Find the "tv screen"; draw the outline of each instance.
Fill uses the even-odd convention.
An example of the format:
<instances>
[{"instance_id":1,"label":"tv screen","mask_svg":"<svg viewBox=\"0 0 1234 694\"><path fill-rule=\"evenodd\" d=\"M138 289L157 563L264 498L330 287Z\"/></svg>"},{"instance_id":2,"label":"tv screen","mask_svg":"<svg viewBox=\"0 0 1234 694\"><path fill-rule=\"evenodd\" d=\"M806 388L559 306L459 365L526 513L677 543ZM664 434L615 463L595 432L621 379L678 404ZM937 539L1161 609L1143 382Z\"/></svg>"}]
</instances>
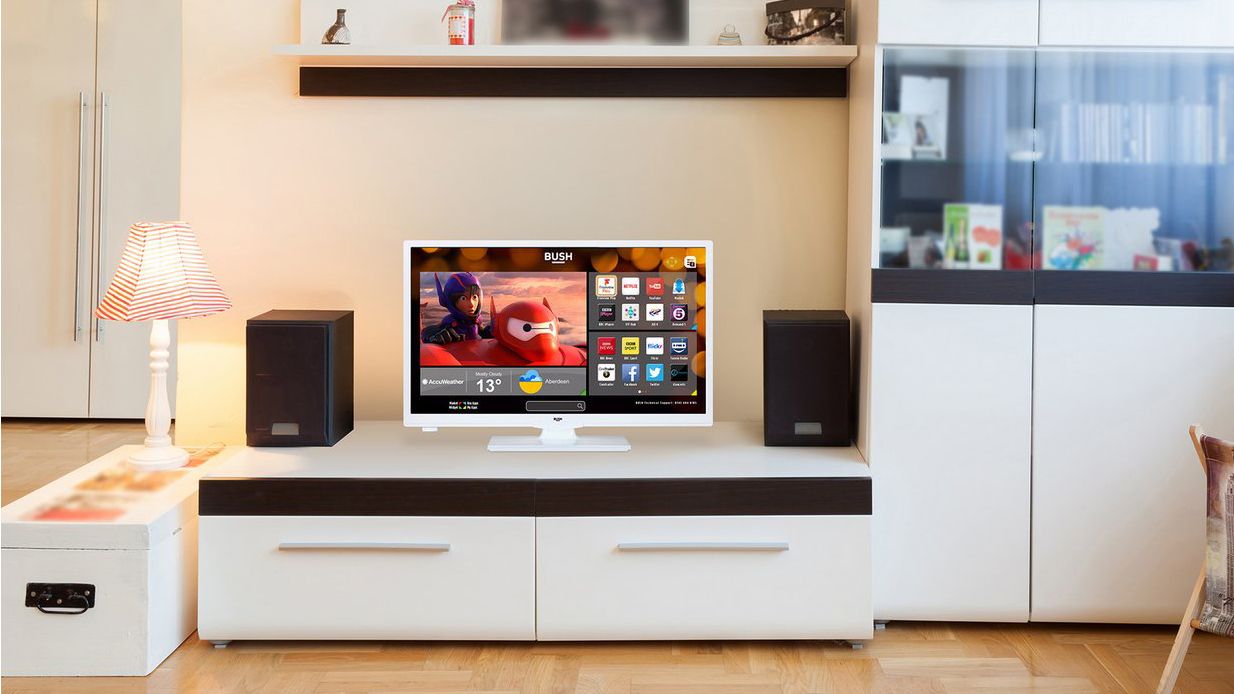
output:
<instances>
[{"instance_id":1,"label":"tv screen","mask_svg":"<svg viewBox=\"0 0 1234 694\"><path fill-rule=\"evenodd\" d=\"M409 244L406 285L409 292L408 407L411 415L651 415L702 415L707 413L707 247L689 247L547 247L422 247Z\"/></svg>"}]
</instances>

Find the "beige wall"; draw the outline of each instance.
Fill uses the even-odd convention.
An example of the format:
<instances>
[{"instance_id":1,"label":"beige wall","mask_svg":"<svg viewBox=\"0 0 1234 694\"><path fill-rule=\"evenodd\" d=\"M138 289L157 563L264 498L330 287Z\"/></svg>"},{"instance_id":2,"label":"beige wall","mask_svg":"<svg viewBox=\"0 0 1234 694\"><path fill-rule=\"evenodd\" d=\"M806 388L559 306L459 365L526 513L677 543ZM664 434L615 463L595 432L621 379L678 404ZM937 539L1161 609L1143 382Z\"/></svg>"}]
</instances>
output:
<instances>
[{"instance_id":1,"label":"beige wall","mask_svg":"<svg viewBox=\"0 0 1234 694\"><path fill-rule=\"evenodd\" d=\"M271 55L272 45L294 41L299 30L296 0L185 2L182 215L195 226L210 263L236 308L218 316L180 323L177 439L182 443L243 442L244 320L270 308L355 308L357 418L401 418L401 240L434 237L528 239L712 238L718 267L715 381L717 419L758 419L761 415L761 310L765 308L836 308L844 306L848 108L845 100L533 99L304 99L297 97L296 62Z\"/></svg>"}]
</instances>

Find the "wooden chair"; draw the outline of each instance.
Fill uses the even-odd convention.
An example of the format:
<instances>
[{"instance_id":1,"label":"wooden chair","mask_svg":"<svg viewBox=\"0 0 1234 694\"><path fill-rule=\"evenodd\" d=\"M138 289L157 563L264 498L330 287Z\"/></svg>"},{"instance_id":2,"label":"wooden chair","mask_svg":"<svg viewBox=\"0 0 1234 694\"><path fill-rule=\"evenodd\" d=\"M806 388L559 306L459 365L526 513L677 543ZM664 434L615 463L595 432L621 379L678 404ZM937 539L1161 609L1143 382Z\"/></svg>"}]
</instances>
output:
<instances>
[{"instance_id":1,"label":"wooden chair","mask_svg":"<svg viewBox=\"0 0 1234 694\"><path fill-rule=\"evenodd\" d=\"M1191 425L1190 434L1207 481L1206 504L1206 521L1207 535L1206 558L1185 613L1157 690L1158 694L1167 694L1173 691L1194 631L1198 629L1226 636L1234 636L1234 443L1204 435L1197 425Z\"/></svg>"}]
</instances>

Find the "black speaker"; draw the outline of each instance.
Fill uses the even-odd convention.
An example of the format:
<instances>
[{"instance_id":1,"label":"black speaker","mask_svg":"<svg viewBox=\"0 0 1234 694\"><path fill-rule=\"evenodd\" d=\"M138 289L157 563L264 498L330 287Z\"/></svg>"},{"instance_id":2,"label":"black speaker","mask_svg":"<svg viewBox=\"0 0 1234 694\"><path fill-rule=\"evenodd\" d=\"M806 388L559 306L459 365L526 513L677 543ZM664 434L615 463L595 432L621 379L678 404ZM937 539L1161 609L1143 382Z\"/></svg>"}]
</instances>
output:
<instances>
[{"instance_id":1,"label":"black speaker","mask_svg":"<svg viewBox=\"0 0 1234 694\"><path fill-rule=\"evenodd\" d=\"M354 428L353 385L354 323L353 311L273 310L248 320L246 331L247 409L245 414L248 446L333 446Z\"/></svg>"},{"instance_id":2,"label":"black speaker","mask_svg":"<svg viewBox=\"0 0 1234 694\"><path fill-rule=\"evenodd\" d=\"M770 310L763 313L764 363L764 443L768 446L849 446L852 440L850 337L849 319L842 310Z\"/></svg>"}]
</instances>

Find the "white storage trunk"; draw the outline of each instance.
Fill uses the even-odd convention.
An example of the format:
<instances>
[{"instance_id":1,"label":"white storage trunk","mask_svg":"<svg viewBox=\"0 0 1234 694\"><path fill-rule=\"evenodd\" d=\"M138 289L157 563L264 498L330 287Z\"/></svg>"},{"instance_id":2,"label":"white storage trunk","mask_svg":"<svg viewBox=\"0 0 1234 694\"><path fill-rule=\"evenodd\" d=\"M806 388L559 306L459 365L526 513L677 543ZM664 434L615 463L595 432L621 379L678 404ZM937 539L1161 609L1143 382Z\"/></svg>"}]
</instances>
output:
<instances>
[{"instance_id":1,"label":"white storage trunk","mask_svg":"<svg viewBox=\"0 0 1234 694\"><path fill-rule=\"evenodd\" d=\"M197 530L197 486L200 475L234 452L229 448L198 467L182 470L178 479L155 492L129 493L133 503L118 519L107 521L32 520L30 515L78 492L77 485L107 470L118 469L135 446L123 446L0 510L0 593L3 597L2 667L3 676L147 676L196 629ZM95 587L95 606L81 614L46 614L26 605L27 583L92 583Z\"/></svg>"}]
</instances>

